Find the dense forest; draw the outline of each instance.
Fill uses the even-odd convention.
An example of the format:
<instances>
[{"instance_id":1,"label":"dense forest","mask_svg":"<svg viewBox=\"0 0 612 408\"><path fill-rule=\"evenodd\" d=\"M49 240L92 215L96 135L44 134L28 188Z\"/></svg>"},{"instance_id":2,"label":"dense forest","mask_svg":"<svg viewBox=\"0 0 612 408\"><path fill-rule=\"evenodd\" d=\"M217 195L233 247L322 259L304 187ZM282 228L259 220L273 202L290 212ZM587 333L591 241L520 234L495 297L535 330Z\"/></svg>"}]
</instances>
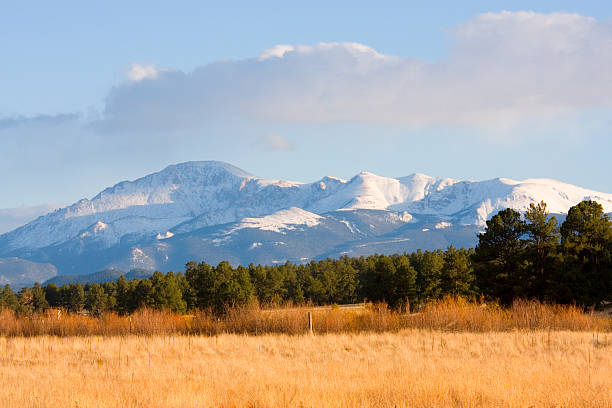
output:
<instances>
[{"instance_id":1,"label":"dense forest","mask_svg":"<svg viewBox=\"0 0 612 408\"><path fill-rule=\"evenodd\" d=\"M596 201L583 201L570 209L562 224L548 214L545 203L534 204L523 214L511 209L503 210L489 220L474 249L457 249L451 246L446 250L427 251L390 255L376 255L354 258L326 259L303 264L233 266L225 261L215 266L200 262L188 262L184 272L154 273L150 278L128 281L122 276L116 281L99 284L35 285L15 293L8 285L0 290L0 308L9 308L24 314L39 312L48 307L61 307L72 312L86 311L96 316L111 311L126 315L142 307L170 310L181 314L194 309L206 309L222 314L228 306L242 306L254 301L264 304L304 303L323 304L343 304L367 301L387 303L392 308L415 310L428 301L449 295L496 300L506 305L519 298L532 299L548 302L598 307L612 300L612 223Z\"/></svg>"}]
</instances>

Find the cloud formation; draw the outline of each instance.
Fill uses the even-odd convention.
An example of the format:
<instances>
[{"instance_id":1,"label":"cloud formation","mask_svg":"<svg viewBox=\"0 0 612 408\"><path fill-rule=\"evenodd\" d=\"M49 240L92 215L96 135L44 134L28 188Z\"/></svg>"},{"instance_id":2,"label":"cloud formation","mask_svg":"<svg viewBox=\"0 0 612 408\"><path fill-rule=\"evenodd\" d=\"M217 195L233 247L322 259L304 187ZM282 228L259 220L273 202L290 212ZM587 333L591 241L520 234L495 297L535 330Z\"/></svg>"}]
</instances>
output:
<instances>
[{"instance_id":1,"label":"cloud formation","mask_svg":"<svg viewBox=\"0 0 612 408\"><path fill-rule=\"evenodd\" d=\"M158 75L160 71L154 64L146 64L132 63L129 69L126 74L127 78L132 81L139 81L145 79L155 79Z\"/></svg>"},{"instance_id":2,"label":"cloud formation","mask_svg":"<svg viewBox=\"0 0 612 408\"><path fill-rule=\"evenodd\" d=\"M482 14L448 30L452 43L446 56L437 62L403 56L387 55L360 43L324 43L313 45L277 45L249 59L213 62L188 72L136 62L126 71L125 81L110 89L100 111L75 114L5 117L0 111L0 173L20 175L3 179L4 197L15 196L6 206L51 199L62 202L66 198L52 195L66 179L74 191L87 191L95 177L100 187L128 174L137 176L160 165L188 159L259 160L250 151L257 146L264 152L288 152L283 157L297 158L301 154L325 154L352 149L352 156L368 157L381 146L393 146L393 151L409 151L418 143L430 146L419 154L437 157L452 138L474 156L496 149L499 156L510 139L525 135L516 145L527 146L535 140L542 146L560 145L560 130L581 141L600 140L609 143L608 118L612 116L612 25L589 17L565 13L502 12ZM432 136L446 136L445 142L432 143ZM492 142L482 148L483 135ZM23 188L24 180L30 180L32 187Z\"/></svg>"},{"instance_id":3,"label":"cloud formation","mask_svg":"<svg viewBox=\"0 0 612 408\"><path fill-rule=\"evenodd\" d=\"M449 54L440 61L430 62L408 57L386 55L360 43L322 43L314 45L277 45L250 59L221 61L202 66L189 73L148 64L133 63L126 73L127 81L109 90L102 112L86 124L87 131L102 134L146 134L178 132L185 134L199 130L213 122L222 120L294 123L369 122L415 127L440 126L459 126L507 129L522 124L553 119L591 109L611 109L612 98L612 25L579 15L566 13L502 12L478 15L450 30L452 42ZM77 115L0 118L0 130L25 125L55 125L81 121Z\"/></svg>"},{"instance_id":4,"label":"cloud formation","mask_svg":"<svg viewBox=\"0 0 612 408\"><path fill-rule=\"evenodd\" d=\"M80 115L76 114L58 114L56 115L39 115L32 117L17 116L0 118L0 131L5 130L23 127L56 127L79 120Z\"/></svg>"},{"instance_id":5,"label":"cloud formation","mask_svg":"<svg viewBox=\"0 0 612 408\"><path fill-rule=\"evenodd\" d=\"M273 152L282 152L291 150L295 147L292 142L286 138L278 134L274 133L270 133L258 139L258 144L266 150Z\"/></svg>"},{"instance_id":6,"label":"cloud formation","mask_svg":"<svg viewBox=\"0 0 612 408\"><path fill-rule=\"evenodd\" d=\"M447 125L486 126L513 125L523 121L551 117L582 109L609 107L612 101L612 26L589 17L564 13L502 12L479 15L451 30L452 46L448 57L435 63L410 58L384 55L364 45L355 43L324 43L311 46L278 45L251 59L219 62L203 66L190 73L175 71L160 72L152 66L133 65L130 77L133 81L114 88L107 98L102 127L109 130L118 129L164 130L193 127L222 115L261 120L318 123L336 121L369 121L414 126Z\"/></svg>"}]
</instances>

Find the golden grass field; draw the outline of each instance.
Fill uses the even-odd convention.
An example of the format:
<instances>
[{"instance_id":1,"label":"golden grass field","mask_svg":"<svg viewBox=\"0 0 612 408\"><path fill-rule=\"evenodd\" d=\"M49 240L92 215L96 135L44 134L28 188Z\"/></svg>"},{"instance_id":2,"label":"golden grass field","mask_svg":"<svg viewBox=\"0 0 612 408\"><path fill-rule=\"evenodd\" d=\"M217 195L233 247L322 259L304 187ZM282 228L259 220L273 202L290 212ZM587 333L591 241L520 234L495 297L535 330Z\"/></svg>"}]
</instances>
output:
<instances>
[{"instance_id":1,"label":"golden grass field","mask_svg":"<svg viewBox=\"0 0 612 408\"><path fill-rule=\"evenodd\" d=\"M257 336L230 334L215 336L160 335L140 336L0 337L0 407L9 407L283 407L612 407L612 333L533 330L521 330L498 332L446 332L423 329L405 329L396 332L311 335L268 334Z\"/></svg>"}]
</instances>

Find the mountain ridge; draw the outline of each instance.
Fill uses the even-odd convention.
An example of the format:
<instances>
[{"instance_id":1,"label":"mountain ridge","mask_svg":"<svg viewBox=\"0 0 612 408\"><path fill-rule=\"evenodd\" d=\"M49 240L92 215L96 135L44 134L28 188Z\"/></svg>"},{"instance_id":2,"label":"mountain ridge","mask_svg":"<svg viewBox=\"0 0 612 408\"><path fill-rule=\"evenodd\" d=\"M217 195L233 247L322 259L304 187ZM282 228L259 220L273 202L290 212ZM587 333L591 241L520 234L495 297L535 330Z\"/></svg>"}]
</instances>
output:
<instances>
[{"instance_id":1,"label":"mountain ridge","mask_svg":"<svg viewBox=\"0 0 612 408\"><path fill-rule=\"evenodd\" d=\"M612 212L612 195L549 179L527 179L522 181L504 178L476 181L437 178L417 173L395 178L380 176L364 171L347 180L327 175L311 183L259 178L231 164L215 161L175 163L159 171L131 181L123 181L105 189L91 199L84 199L41 217L13 231L0 235L0 258L16 257L55 265L61 274L91 272L114 267L126 270L134 268L161 269L176 268L192 258L227 256L236 262L293 260L302 261L326 254L367 251L369 247L384 248L384 241L396 250L418 247L420 241L424 250L450 244L458 246L473 245L477 231L481 230L488 218L501 209L508 207L523 211L533 202L546 201L551 213L563 214L573 205L585 199L599 200L606 212Z\"/></svg>"}]
</instances>

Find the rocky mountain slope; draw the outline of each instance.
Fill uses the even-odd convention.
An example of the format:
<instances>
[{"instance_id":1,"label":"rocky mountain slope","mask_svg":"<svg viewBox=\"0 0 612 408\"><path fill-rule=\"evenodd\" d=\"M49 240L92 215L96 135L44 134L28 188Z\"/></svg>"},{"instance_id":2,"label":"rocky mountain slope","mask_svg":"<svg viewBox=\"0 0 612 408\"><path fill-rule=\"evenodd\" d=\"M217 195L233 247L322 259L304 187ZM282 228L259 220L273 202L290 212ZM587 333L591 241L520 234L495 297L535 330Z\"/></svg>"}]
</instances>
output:
<instances>
[{"instance_id":1,"label":"rocky mountain slope","mask_svg":"<svg viewBox=\"0 0 612 408\"><path fill-rule=\"evenodd\" d=\"M0 237L0 257L16 257L55 265L60 274L88 273L109 268L128 270L135 268L168 270L182 268L185 262L194 259L213 263L226 259L236 263L275 263L289 261L301 262L320 257L439 248L450 245L471 246L488 218L501 209L509 207L524 211L530 203L544 200L552 213L565 214L571 206L584 199L592 199L602 203L606 212L612 212L612 194L601 193L549 179L465 181L415 174L398 178L389 178L363 172L348 180L328 176L312 183L262 179L226 163L209 161L184 163L170 166L161 171L133 181L125 181L103 191L95 197L52 212Z\"/></svg>"}]
</instances>

